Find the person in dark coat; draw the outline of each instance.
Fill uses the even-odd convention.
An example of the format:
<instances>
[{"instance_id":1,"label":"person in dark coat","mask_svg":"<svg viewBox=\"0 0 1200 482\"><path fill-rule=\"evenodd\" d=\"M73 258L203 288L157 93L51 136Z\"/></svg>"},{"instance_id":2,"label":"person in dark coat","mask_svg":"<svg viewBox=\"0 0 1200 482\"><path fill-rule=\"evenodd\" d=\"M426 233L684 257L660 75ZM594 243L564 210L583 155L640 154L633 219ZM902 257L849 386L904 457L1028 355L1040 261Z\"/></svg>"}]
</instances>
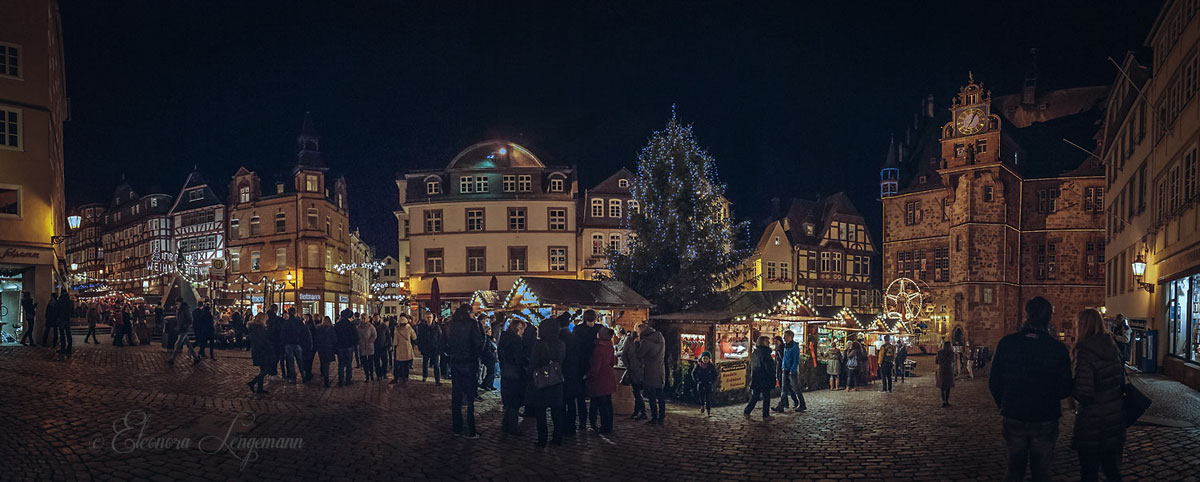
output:
<instances>
[{"instance_id":1,"label":"person in dark coat","mask_svg":"<svg viewBox=\"0 0 1200 482\"><path fill-rule=\"evenodd\" d=\"M329 368L331 363L335 360L337 353L338 338L330 319L328 316L324 316L322 323L316 326L315 333L313 337L314 352L320 357L320 367L323 383L325 387L329 387L330 383Z\"/></svg>"},{"instance_id":2,"label":"person in dark coat","mask_svg":"<svg viewBox=\"0 0 1200 482\"><path fill-rule=\"evenodd\" d=\"M528 385L530 390L529 395L530 405L537 420L538 439L536 443L538 447L546 447L547 440L546 410L550 410L553 426L553 435L549 443L556 445L561 445L566 426L574 426L573 421L565 420L563 398L563 383L538 388L532 380ZM559 337L561 326L557 319L547 319L540 324L537 331L538 339L533 349L530 366L535 372L553 362L563 366L566 353L566 347Z\"/></svg>"},{"instance_id":3,"label":"person in dark coat","mask_svg":"<svg viewBox=\"0 0 1200 482\"><path fill-rule=\"evenodd\" d=\"M599 419L599 427L592 426L601 434L610 434L613 429L613 415L612 394L616 391L617 381L613 368L616 364L615 349L612 342L612 331L607 327L599 326L597 330L588 330L583 333L595 331L596 337L593 341L593 348L590 353L589 370L586 378L588 395L591 400L591 408L595 415L589 414L593 421L597 415Z\"/></svg>"},{"instance_id":4,"label":"person in dark coat","mask_svg":"<svg viewBox=\"0 0 1200 482\"><path fill-rule=\"evenodd\" d=\"M1107 481L1119 481L1122 451L1126 438L1126 424L1123 393L1125 378L1122 354L1098 311L1087 309L1078 314L1078 325L1081 340L1075 345L1075 383L1073 396L1079 403L1076 414L1072 446L1078 453L1080 464L1080 481L1098 481L1098 473L1102 467Z\"/></svg>"},{"instance_id":5,"label":"person in dark coat","mask_svg":"<svg viewBox=\"0 0 1200 482\"><path fill-rule=\"evenodd\" d=\"M380 381L387 380L388 371L392 357L391 352L393 327L387 322L383 320L381 316L375 315L372 322L376 330L377 336L375 342L375 350L376 378Z\"/></svg>"},{"instance_id":6,"label":"person in dark coat","mask_svg":"<svg viewBox=\"0 0 1200 482\"><path fill-rule=\"evenodd\" d=\"M951 390L955 384L955 368L957 356L950 341L945 341L941 350L938 351L935 358L937 367L936 378L936 386L940 389L942 402L942 407L946 408L950 406L949 399Z\"/></svg>"},{"instance_id":7,"label":"person in dark coat","mask_svg":"<svg viewBox=\"0 0 1200 482\"><path fill-rule=\"evenodd\" d=\"M94 302L87 308L86 315L88 330L85 336L84 343L88 344L89 336L97 345L99 342L96 333L96 328L101 318L98 308Z\"/></svg>"},{"instance_id":8,"label":"person in dark coat","mask_svg":"<svg viewBox=\"0 0 1200 482\"><path fill-rule=\"evenodd\" d=\"M631 389L634 399L634 410L630 418L634 420L647 420L646 407L643 397L643 379L641 362L637 355L637 351L639 335L636 329L630 332L622 346L620 357L626 369L626 377Z\"/></svg>"},{"instance_id":9,"label":"person in dark coat","mask_svg":"<svg viewBox=\"0 0 1200 482\"><path fill-rule=\"evenodd\" d=\"M305 314L303 317L304 330L301 331L300 344L302 355L302 359L300 371L304 383L306 383L311 380L313 376L312 365L316 356L314 349L314 344L317 325L312 314Z\"/></svg>"},{"instance_id":10,"label":"person in dark coat","mask_svg":"<svg viewBox=\"0 0 1200 482\"><path fill-rule=\"evenodd\" d=\"M477 393L479 364L483 349L484 336L479 324L471 317L469 305L463 304L456 310L446 328L446 352L451 370L452 394L451 406L452 410L452 430L455 435L464 435L470 438L477 438L474 413L474 404ZM466 404L465 427L461 407Z\"/></svg>"},{"instance_id":11,"label":"person in dark coat","mask_svg":"<svg viewBox=\"0 0 1200 482\"><path fill-rule=\"evenodd\" d=\"M338 364L338 386L348 385L352 383L352 376L355 354L355 350L359 343L357 330L354 324L346 315L345 309L338 321L334 326Z\"/></svg>"},{"instance_id":12,"label":"person in dark coat","mask_svg":"<svg viewBox=\"0 0 1200 482\"><path fill-rule=\"evenodd\" d=\"M246 384L252 392L262 394L268 393L263 387L265 376L275 373L276 362L274 348L268 336L266 325L268 315L261 313L249 324L249 338L253 365L259 367L259 374Z\"/></svg>"},{"instance_id":13,"label":"person in dark coat","mask_svg":"<svg viewBox=\"0 0 1200 482\"><path fill-rule=\"evenodd\" d=\"M488 322L488 318L484 315L480 313L479 322L484 335L483 351L481 355L481 363L483 367L483 374L480 388L485 391L491 391L495 389L495 378L497 359L497 345L495 337L493 335L492 327Z\"/></svg>"},{"instance_id":14,"label":"person in dark coat","mask_svg":"<svg viewBox=\"0 0 1200 482\"><path fill-rule=\"evenodd\" d=\"M751 371L751 397L744 411L744 416L750 416L759 400L763 402L762 416L764 420L770 419L770 401L771 391L775 386L776 382L774 364L771 354L770 338L766 336L759 336L758 345L752 355L750 367Z\"/></svg>"},{"instance_id":15,"label":"person in dark coat","mask_svg":"<svg viewBox=\"0 0 1200 482\"><path fill-rule=\"evenodd\" d=\"M198 306L193 313L193 329L197 344L198 357L194 359L194 363L198 363L203 359L205 349L208 348L211 359L215 359L214 348L212 343L214 336L214 320L211 311L211 306L206 302L200 302Z\"/></svg>"},{"instance_id":16,"label":"person in dark coat","mask_svg":"<svg viewBox=\"0 0 1200 482\"><path fill-rule=\"evenodd\" d=\"M70 326L71 318L74 312L74 305L70 298L69 293L64 289L58 298L58 305L56 311L58 321L56 326L59 331L59 337L61 341L59 352L61 354L71 354L73 351L73 337L70 330Z\"/></svg>"},{"instance_id":17,"label":"person in dark coat","mask_svg":"<svg viewBox=\"0 0 1200 482\"><path fill-rule=\"evenodd\" d=\"M21 340L21 345L30 345L37 346L33 336L36 317L36 310L37 304L33 299L29 292L25 291L22 295L21 303L24 319L24 325Z\"/></svg>"},{"instance_id":18,"label":"person in dark coat","mask_svg":"<svg viewBox=\"0 0 1200 482\"><path fill-rule=\"evenodd\" d=\"M240 348L243 344L246 320L243 317L241 310L236 309L231 313L230 326L234 333L235 346Z\"/></svg>"},{"instance_id":19,"label":"person in dark coat","mask_svg":"<svg viewBox=\"0 0 1200 482\"><path fill-rule=\"evenodd\" d=\"M1008 480L1021 480L1029 467L1035 481L1050 480L1050 471L1053 466L1053 450L1058 434L1062 400L1074 392L1070 358L1067 348L1051 334L1050 325L1053 309L1049 301L1041 297L1033 297L1026 304L1027 321L1020 331L1006 336L998 343L995 352L992 371L988 381L991 394L1003 417L1003 431L1008 451Z\"/></svg>"},{"instance_id":20,"label":"person in dark coat","mask_svg":"<svg viewBox=\"0 0 1200 482\"><path fill-rule=\"evenodd\" d=\"M651 425L663 425L665 418L665 398L664 389L666 378L666 370L664 362L665 354L665 340L661 332L657 331L648 323L643 323L639 328L639 340L637 344L637 354L641 371L643 388L645 392L650 411L650 419L647 423Z\"/></svg>"},{"instance_id":21,"label":"person in dark coat","mask_svg":"<svg viewBox=\"0 0 1200 482\"><path fill-rule=\"evenodd\" d=\"M697 364L693 367L691 375L696 385L696 389L697 397L701 404L700 412L711 416L711 409L713 388L716 381L717 375L716 369L712 361L710 352L704 351L701 355Z\"/></svg>"},{"instance_id":22,"label":"person in dark coat","mask_svg":"<svg viewBox=\"0 0 1200 482\"><path fill-rule=\"evenodd\" d=\"M906 376L906 364L908 353L907 343L899 339L896 354L896 376L902 384L905 380Z\"/></svg>"},{"instance_id":23,"label":"person in dark coat","mask_svg":"<svg viewBox=\"0 0 1200 482\"><path fill-rule=\"evenodd\" d=\"M42 340L42 346L49 347L57 347L59 343L58 336L59 332L57 329L58 317L57 313L58 303L58 293L52 291L50 298L47 302L44 319L44 326ZM53 338L50 337L53 333Z\"/></svg>"},{"instance_id":24,"label":"person in dark coat","mask_svg":"<svg viewBox=\"0 0 1200 482\"><path fill-rule=\"evenodd\" d=\"M434 317L431 311L424 311L423 320L417 328L417 341L418 349L422 355L422 381L427 381L430 368L432 368L436 384L441 385L440 349L441 341L440 331L434 322Z\"/></svg>"},{"instance_id":25,"label":"person in dark coat","mask_svg":"<svg viewBox=\"0 0 1200 482\"><path fill-rule=\"evenodd\" d=\"M586 430L587 411L586 396L584 385L584 379L586 372L581 371L583 364L580 360L584 355L582 346L579 342L577 336L571 328L571 317L570 313L564 313L557 318L560 327L559 336L565 347L565 351L562 372L564 380L563 393L566 421L571 422L578 420L579 424L578 430ZM573 424L565 428L564 435L570 435L576 433L576 428Z\"/></svg>"},{"instance_id":26,"label":"person in dark coat","mask_svg":"<svg viewBox=\"0 0 1200 482\"><path fill-rule=\"evenodd\" d=\"M504 433L512 435L520 435L518 423L518 412L523 403L529 376L529 359L522 338L526 331L534 332L522 320L511 320L507 330L502 333L497 349L500 366L500 390L503 409L502 428Z\"/></svg>"}]
</instances>

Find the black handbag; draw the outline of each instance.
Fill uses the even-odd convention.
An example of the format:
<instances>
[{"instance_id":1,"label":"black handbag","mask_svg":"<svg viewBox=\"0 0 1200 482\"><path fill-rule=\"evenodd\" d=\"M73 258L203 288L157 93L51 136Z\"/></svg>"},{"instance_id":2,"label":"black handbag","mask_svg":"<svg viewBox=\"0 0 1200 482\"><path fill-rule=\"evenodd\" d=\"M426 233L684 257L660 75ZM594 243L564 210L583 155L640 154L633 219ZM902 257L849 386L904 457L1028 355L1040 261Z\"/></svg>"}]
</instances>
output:
<instances>
[{"instance_id":1,"label":"black handbag","mask_svg":"<svg viewBox=\"0 0 1200 482\"><path fill-rule=\"evenodd\" d=\"M1131 383L1126 383L1123 388L1125 416L1127 426L1131 426L1144 414L1151 404L1151 400Z\"/></svg>"},{"instance_id":2,"label":"black handbag","mask_svg":"<svg viewBox=\"0 0 1200 482\"><path fill-rule=\"evenodd\" d=\"M556 385L564 383L564 378L562 372L561 364L557 361L551 360L545 365L534 370L533 375L533 381L536 388L540 389L552 387Z\"/></svg>"}]
</instances>

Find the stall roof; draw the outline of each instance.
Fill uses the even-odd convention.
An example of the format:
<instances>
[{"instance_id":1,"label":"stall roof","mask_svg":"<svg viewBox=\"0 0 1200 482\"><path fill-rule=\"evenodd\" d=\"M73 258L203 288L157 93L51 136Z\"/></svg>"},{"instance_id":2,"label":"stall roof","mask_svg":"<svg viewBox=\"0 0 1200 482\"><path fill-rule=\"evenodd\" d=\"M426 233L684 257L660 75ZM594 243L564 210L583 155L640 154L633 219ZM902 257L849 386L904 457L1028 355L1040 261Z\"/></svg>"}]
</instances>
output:
<instances>
[{"instance_id":1,"label":"stall roof","mask_svg":"<svg viewBox=\"0 0 1200 482\"><path fill-rule=\"evenodd\" d=\"M500 290L477 290L472 296L471 303L473 306L477 300L481 308L485 310L498 310L503 309L505 301L509 292Z\"/></svg>"},{"instance_id":2,"label":"stall roof","mask_svg":"<svg viewBox=\"0 0 1200 482\"><path fill-rule=\"evenodd\" d=\"M517 280L506 298L522 290L522 285L543 305L559 305L602 308L651 308L651 303L622 282L614 280L598 281L552 278L522 277Z\"/></svg>"},{"instance_id":3,"label":"stall roof","mask_svg":"<svg viewBox=\"0 0 1200 482\"><path fill-rule=\"evenodd\" d=\"M809 308L809 303L800 291L778 290L780 291L748 291L734 293L724 292L712 297L710 301L686 311L657 315L651 317L657 320L703 322L727 322L740 318L766 314L776 310L784 303L790 300L796 302L800 312L789 314L779 314L779 319L830 320L830 318L819 315Z\"/></svg>"}]
</instances>

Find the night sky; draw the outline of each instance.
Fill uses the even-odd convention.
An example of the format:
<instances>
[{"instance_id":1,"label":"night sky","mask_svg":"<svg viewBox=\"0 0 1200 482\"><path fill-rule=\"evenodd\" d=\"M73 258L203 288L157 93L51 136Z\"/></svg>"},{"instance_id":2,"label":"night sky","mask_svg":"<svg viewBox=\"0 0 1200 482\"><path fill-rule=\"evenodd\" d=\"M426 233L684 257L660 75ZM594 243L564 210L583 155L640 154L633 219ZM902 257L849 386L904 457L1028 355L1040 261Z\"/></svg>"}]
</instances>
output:
<instances>
[{"instance_id":1,"label":"night sky","mask_svg":"<svg viewBox=\"0 0 1200 482\"><path fill-rule=\"evenodd\" d=\"M1049 88L1112 83L1118 72L1107 59L1141 47L1162 1L862 2L671 2L649 7L645 2L482 2L478 5L446 2L340 2L205 2L61 0L71 117L65 129L68 202L105 202L124 173L137 191L176 194L194 164L214 183L224 187L241 164L267 177L288 172L295 162L295 138L305 111L312 111L331 173L345 175L350 189L351 222L382 255L395 253L396 172L444 166L460 150L483 139L505 137L526 146L548 164L577 165L583 190L624 166L634 169L637 154L653 131L664 125L674 104L682 121L694 124L697 139L716 157L737 217L765 216L770 197L808 197L846 190L878 231L878 175L891 131L902 133L925 94L934 93L941 110L966 79L968 70L998 96L1018 90L1031 46L1039 48L1040 85Z\"/></svg>"}]
</instances>

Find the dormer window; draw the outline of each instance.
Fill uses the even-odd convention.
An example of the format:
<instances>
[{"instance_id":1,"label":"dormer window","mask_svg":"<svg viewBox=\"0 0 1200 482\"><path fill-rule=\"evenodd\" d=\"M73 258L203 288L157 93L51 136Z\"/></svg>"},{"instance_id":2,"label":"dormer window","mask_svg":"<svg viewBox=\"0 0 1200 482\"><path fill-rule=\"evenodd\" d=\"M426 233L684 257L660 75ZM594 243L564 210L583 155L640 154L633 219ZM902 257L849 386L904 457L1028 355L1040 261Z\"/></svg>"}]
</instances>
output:
<instances>
[{"instance_id":1,"label":"dormer window","mask_svg":"<svg viewBox=\"0 0 1200 482\"><path fill-rule=\"evenodd\" d=\"M618 186L621 188L628 188L629 186L629 180L627 179L619 179L618 182Z\"/></svg>"},{"instance_id":2,"label":"dormer window","mask_svg":"<svg viewBox=\"0 0 1200 482\"><path fill-rule=\"evenodd\" d=\"M197 201L202 199L203 195L202 190L196 189L188 192L189 201Z\"/></svg>"},{"instance_id":3,"label":"dormer window","mask_svg":"<svg viewBox=\"0 0 1200 482\"><path fill-rule=\"evenodd\" d=\"M805 223L804 226L805 232L807 236L813 236L814 234L814 225L810 223Z\"/></svg>"},{"instance_id":4,"label":"dormer window","mask_svg":"<svg viewBox=\"0 0 1200 482\"><path fill-rule=\"evenodd\" d=\"M565 182L563 178L559 177L552 177L550 180L550 192L563 192Z\"/></svg>"},{"instance_id":5,"label":"dormer window","mask_svg":"<svg viewBox=\"0 0 1200 482\"><path fill-rule=\"evenodd\" d=\"M515 175L503 175L502 180L502 187L504 192L515 192L517 183Z\"/></svg>"},{"instance_id":6,"label":"dormer window","mask_svg":"<svg viewBox=\"0 0 1200 482\"><path fill-rule=\"evenodd\" d=\"M250 201L250 191L249 187L245 185L241 185L239 188L239 203L246 203Z\"/></svg>"},{"instance_id":7,"label":"dormer window","mask_svg":"<svg viewBox=\"0 0 1200 482\"><path fill-rule=\"evenodd\" d=\"M283 183L279 182L280 183L276 183L276 190L277 194L283 194L285 188Z\"/></svg>"},{"instance_id":8,"label":"dormer window","mask_svg":"<svg viewBox=\"0 0 1200 482\"><path fill-rule=\"evenodd\" d=\"M460 178L460 193L472 193L474 190L474 178L471 176L464 176Z\"/></svg>"},{"instance_id":9,"label":"dormer window","mask_svg":"<svg viewBox=\"0 0 1200 482\"><path fill-rule=\"evenodd\" d=\"M489 192L489 179L485 176L478 176L475 180L475 191L478 193L485 193Z\"/></svg>"},{"instance_id":10,"label":"dormer window","mask_svg":"<svg viewBox=\"0 0 1200 482\"><path fill-rule=\"evenodd\" d=\"M523 192L532 192L532 175L518 175L518 191Z\"/></svg>"},{"instance_id":11,"label":"dormer window","mask_svg":"<svg viewBox=\"0 0 1200 482\"><path fill-rule=\"evenodd\" d=\"M435 195L441 193L440 179L436 176L430 176L425 179L426 187L426 191L427 195Z\"/></svg>"}]
</instances>

